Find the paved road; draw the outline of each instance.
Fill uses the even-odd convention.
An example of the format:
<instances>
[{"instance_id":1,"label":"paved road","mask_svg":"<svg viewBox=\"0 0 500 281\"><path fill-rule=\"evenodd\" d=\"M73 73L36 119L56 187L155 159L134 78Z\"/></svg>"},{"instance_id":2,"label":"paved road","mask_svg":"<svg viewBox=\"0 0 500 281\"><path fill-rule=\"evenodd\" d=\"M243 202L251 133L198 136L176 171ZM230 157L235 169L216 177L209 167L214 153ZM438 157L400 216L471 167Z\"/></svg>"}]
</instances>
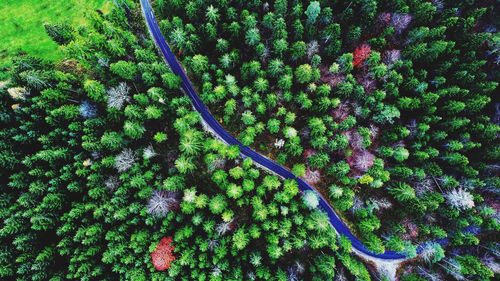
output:
<instances>
[{"instance_id":1,"label":"paved road","mask_svg":"<svg viewBox=\"0 0 500 281\"><path fill-rule=\"evenodd\" d=\"M194 107L200 114L203 119L213 132L228 144L239 146L241 154L252 159L253 161L266 168L278 175L288 179L295 179L298 183L299 188L302 192L310 190L315 192L319 198L319 204L321 208L328 216L331 224L338 234L346 236L351 242L353 248L364 256L389 261L393 261L407 259L404 254L392 251L388 251L378 254L371 251L358 239L352 233L344 222L342 221L329 204L313 187L306 182L275 162L261 155L247 146L245 146L225 130L211 114L209 110L199 97L181 65L176 58L161 32L156 20L149 0L140 0L147 26L157 46L160 50L164 58L174 73L179 75L182 80L182 88L190 98Z\"/></svg>"}]
</instances>

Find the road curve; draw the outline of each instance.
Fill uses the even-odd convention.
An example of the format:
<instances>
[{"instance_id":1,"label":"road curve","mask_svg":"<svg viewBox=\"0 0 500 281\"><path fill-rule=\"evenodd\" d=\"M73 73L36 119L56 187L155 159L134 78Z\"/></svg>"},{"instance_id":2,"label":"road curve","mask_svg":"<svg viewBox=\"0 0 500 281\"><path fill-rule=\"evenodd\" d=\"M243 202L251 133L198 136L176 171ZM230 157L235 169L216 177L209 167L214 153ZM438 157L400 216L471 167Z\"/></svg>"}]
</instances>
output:
<instances>
[{"instance_id":1,"label":"road curve","mask_svg":"<svg viewBox=\"0 0 500 281\"><path fill-rule=\"evenodd\" d=\"M256 163L270 170L283 178L297 180L300 191L313 191L318 195L320 208L328 215L330 223L337 233L346 237L350 240L353 250L362 256L379 260L392 261L401 261L407 258L404 254L392 251L385 251L384 253L378 254L371 251L358 239L353 234L349 229L346 224L342 221L322 195L314 188L302 179L296 176L287 169L273 161L263 156L240 142L225 130L215 118L211 114L209 110L199 97L181 65L176 58L161 32L154 15L150 0L140 0L143 13L146 21L147 26L156 45L160 50L163 57L171 68L172 72L180 76L182 83L182 88L191 100L196 111L198 111L204 121L210 128L215 133L227 144L239 146L241 154L252 159Z\"/></svg>"}]
</instances>

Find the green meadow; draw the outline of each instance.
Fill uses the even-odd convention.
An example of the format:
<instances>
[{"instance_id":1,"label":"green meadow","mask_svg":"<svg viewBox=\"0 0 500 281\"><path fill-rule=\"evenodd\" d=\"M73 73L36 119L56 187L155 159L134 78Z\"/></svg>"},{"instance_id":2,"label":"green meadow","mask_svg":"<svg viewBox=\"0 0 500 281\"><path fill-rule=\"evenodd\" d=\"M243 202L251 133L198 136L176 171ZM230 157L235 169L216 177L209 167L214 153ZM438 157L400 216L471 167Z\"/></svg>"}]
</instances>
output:
<instances>
[{"instance_id":1,"label":"green meadow","mask_svg":"<svg viewBox=\"0 0 500 281\"><path fill-rule=\"evenodd\" d=\"M45 32L44 23L66 22L71 23L76 25L85 24L85 16L88 11L99 9L106 9L110 2L106 0L0 0L0 33L2 37L0 41L0 67L8 65L12 56L22 52L49 60L56 60L61 58L62 54L58 49L58 45L52 41Z\"/></svg>"}]
</instances>

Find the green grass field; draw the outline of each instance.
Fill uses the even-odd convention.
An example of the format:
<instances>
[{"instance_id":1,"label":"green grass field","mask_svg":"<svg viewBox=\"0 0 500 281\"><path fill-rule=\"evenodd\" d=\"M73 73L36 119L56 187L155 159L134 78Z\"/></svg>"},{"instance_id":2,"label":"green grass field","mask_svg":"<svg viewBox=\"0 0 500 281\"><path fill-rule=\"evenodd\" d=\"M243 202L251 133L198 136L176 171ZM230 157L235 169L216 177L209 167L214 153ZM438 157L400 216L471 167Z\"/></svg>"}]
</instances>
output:
<instances>
[{"instance_id":1,"label":"green grass field","mask_svg":"<svg viewBox=\"0 0 500 281\"><path fill-rule=\"evenodd\" d=\"M45 32L43 24L47 22L67 22L77 25L85 23L85 15L87 11L100 8L105 10L109 3L107 0L0 0L0 33L2 37L0 41L0 67L8 65L11 57L19 52L23 52L50 60L58 60L62 55L57 44L53 42Z\"/></svg>"}]
</instances>

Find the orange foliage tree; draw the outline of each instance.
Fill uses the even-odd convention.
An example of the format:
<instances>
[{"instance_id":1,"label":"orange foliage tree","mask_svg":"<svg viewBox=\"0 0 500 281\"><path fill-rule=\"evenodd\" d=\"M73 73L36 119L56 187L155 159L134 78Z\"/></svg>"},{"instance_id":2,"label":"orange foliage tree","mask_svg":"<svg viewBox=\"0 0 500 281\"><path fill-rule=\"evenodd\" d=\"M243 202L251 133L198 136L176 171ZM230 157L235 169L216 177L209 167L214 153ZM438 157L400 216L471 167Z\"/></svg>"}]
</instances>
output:
<instances>
[{"instance_id":1,"label":"orange foliage tree","mask_svg":"<svg viewBox=\"0 0 500 281\"><path fill-rule=\"evenodd\" d=\"M156 270L162 271L167 270L171 264L176 258L173 254L175 248L172 244L172 237L163 237L155 249L151 254L152 262Z\"/></svg>"}]
</instances>

